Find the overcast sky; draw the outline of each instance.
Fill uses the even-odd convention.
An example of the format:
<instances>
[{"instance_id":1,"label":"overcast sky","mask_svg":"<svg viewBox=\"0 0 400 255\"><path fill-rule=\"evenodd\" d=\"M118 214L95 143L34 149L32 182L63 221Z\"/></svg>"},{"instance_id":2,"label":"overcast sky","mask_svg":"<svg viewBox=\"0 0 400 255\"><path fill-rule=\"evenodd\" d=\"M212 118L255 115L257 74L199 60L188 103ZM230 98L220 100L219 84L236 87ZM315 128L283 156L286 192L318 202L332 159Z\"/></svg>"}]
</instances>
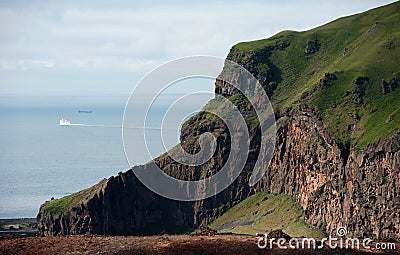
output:
<instances>
[{"instance_id":1,"label":"overcast sky","mask_svg":"<svg viewBox=\"0 0 400 255\"><path fill-rule=\"evenodd\" d=\"M145 74L166 61L189 55L210 55L226 57L230 47L238 42L266 38L282 30L306 30L333 20L339 17L357 13L392 2L388 0L360 0L356 1L340 0L325 1L317 0L300 1L294 0L264 1L188 1L153 1L118 1L105 1L101 3L97 1L0 1L0 95L86 95L109 94L129 94L133 87Z\"/></svg>"}]
</instances>

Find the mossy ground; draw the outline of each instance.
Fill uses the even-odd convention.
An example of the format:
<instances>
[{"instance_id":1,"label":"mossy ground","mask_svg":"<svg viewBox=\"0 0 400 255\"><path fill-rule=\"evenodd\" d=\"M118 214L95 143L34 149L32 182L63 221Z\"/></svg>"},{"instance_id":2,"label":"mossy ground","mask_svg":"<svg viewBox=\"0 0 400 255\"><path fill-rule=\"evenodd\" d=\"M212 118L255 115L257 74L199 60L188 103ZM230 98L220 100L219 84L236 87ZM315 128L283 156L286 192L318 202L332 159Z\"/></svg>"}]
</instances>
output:
<instances>
[{"instance_id":1,"label":"mossy ground","mask_svg":"<svg viewBox=\"0 0 400 255\"><path fill-rule=\"evenodd\" d=\"M272 230L281 229L286 233L293 237L299 237L303 236L308 237L321 237L325 235L321 229L312 229L305 223L303 209L287 195L274 195L261 192L249 197L227 211L221 216L214 220L210 225L211 228L215 228L234 221L243 220L255 220L251 225L240 226L220 231L238 234L249 234L254 235L257 233L267 233Z\"/></svg>"}]
</instances>

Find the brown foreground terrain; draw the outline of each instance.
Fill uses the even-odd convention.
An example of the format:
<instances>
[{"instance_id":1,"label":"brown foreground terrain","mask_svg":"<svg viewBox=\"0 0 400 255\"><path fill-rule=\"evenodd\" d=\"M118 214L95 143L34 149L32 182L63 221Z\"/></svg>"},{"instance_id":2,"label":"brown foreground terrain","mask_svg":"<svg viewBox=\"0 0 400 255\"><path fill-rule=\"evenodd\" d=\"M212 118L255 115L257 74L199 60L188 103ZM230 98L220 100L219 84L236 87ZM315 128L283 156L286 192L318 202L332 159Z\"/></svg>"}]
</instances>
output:
<instances>
[{"instance_id":1,"label":"brown foreground terrain","mask_svg":"<svg viewBox=\"0 0 400 255\"><path fill-rule=\"evenodd\" d=\"M64 254L119 254L123 255L134 254L216 254L220 255L227 254L400 254L400 250L398 246L396 250L383 252L363 250L351 250L339 249L333 250L326 248L322 250L281 250L275 245L273 249L259 249L257 246L257 237L251 236L226 235L204 236L176 235L146 236L127 236L129 237L117 236L79 235L81 236L47 237L32 237L4 236L0 237L0 254L4 255L13 254L27 254L32 255L39 254L43 255Z\"/></svg>"}]
</instances>

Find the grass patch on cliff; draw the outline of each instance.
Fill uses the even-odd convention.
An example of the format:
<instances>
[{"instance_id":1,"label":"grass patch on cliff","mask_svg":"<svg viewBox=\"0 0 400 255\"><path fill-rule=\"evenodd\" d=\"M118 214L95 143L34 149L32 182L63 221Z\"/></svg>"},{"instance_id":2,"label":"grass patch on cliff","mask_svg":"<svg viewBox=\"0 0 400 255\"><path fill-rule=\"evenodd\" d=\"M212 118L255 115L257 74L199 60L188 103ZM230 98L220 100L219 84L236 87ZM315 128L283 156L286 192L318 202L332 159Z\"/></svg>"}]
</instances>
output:
<instances>
[{"instance_id":1,"label":"grass patch on cliff","mask_svg":"<svg viewBox=\"0 0 400 255\"><path fill-rule=\"evenodd\" d=\"M193 116L187 120L183 123L183 127L195 122L197 125L211 121L215 121L216 116L225 116L228 120L232 116L228 113L231 111L228 106L228 102L225 102L220 99L212 99L207 103L199 113ZM230 97L226 99L238 108L247 125L255 126L259 126L259 119L254 109L250 110L248 109L249 101L243 94L237 94ZM218 113L216 115L212 113Z\"/></svg>"},{"instance_id":2,"label":"grass patch on cliff","mask_svg":"<svg viewBox=\"0 0 400 255\"><path fill-rule=\"evenodd\" d=\"M51 213L61 213L65 212L75 206L77 206L91 197L101 188L106 180L105 179L103 180L97 184L91 187L72 194L61 198L48 201L47 200L44 204L44 208L46 212Z\"/></svg>"},{"instance_id":3,"label":"grass patch on cliff","mask_svg":"<svg viewBox=\"0 0 400 255\"><path fill-rule=\"evenodd\" d=\"M274 195L261 192L249 197L227 211L221 216L214 220L209 226L212 228L217 228L227 224L239 221L254 221L249 225L239 224L236 226L220 230L221 233L249 234L254 235L257 233L267 233L273 230L282 229L286 233L293 237L299 237L303 236L308 237L320 237L325 236L324 232L319 229L312 229L304 220L304 213L301 207L288 195L282 194L278 195Z\"/></svg>"}]
</instances>

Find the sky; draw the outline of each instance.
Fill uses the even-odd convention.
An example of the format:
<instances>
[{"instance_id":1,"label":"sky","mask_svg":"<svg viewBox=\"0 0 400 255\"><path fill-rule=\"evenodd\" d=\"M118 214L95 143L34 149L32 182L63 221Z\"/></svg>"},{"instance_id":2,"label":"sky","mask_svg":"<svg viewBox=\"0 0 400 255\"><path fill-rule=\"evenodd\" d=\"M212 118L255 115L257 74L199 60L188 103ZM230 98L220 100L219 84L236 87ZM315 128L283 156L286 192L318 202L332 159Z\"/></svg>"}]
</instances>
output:
<instances>
[{"instance_id":1,"label":"sky","mask_svg":"<svg viewBox=\"0 0 400 255\"><path fill-rule=\"evenodd\" d=\"M316 0L299 1L295 0L265 1L214 1L210 0L196 1L64 1L4 1L0 2L0 95L84 95L129 94L142 77L161 64L177 58L195 55L207 55L226 57L231 46L239 42L267 38L283 30L303 31L324 24L337 18L365 11L395 1L381 0L359 0L355 1L341 0L324 1Z\"/></svg>"}]
</instances>

